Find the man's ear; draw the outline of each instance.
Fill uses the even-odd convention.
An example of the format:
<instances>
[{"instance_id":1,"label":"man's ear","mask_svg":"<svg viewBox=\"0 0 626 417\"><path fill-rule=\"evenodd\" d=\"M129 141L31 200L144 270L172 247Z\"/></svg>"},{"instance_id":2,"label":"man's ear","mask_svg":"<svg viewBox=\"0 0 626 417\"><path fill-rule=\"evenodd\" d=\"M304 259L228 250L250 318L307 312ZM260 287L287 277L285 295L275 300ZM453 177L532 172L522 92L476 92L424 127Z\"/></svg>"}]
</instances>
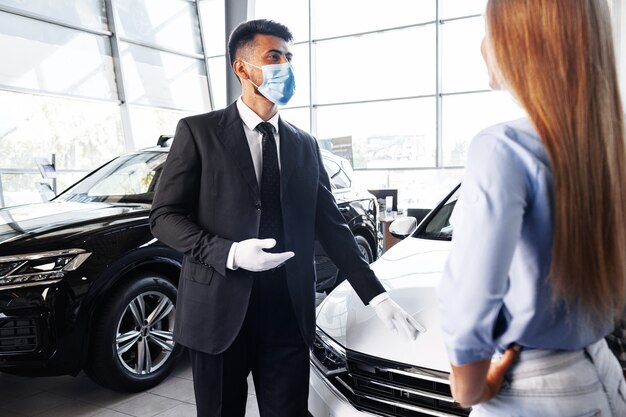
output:
<instances>
[{"instance_id":1,"label":"man's ear","mask_svg":"<svg viewBox=\"0 0 626 417\"><path fill-rule=\"evenodd\" d=\"M234 63L233 64L233 69L240 82L240 83L244 83L246 79L247 80L251 80L250 69L245 63L243 59L236 59Z\"/></svg>"},{"instance_id":2,"label":"man's ear","mask_svg":"<svg viewBox=\"0 0 626 417\"><path fill-rule=\"evenodd\" d=\"M239 59L236 59L233 63L233 70L235 74L239 79L240 81L249 78L246 72L245 71L245 66L243 62Z\"/></svg>"}]
</instances>

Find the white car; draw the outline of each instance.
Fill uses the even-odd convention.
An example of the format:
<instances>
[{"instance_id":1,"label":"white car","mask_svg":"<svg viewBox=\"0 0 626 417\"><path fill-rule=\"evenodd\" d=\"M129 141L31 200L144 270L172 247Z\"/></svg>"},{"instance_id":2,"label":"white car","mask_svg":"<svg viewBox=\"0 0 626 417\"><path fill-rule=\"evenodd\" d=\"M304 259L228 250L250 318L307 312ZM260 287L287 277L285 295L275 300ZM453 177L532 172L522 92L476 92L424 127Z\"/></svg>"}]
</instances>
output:
<instances>
[{"instance_id":1,"label":"white car","mask_svg":"<svg viewBox=\"0 0 626 417\"><path fill-rule=\"evenodd\" d=\"M436 290L444 264L449 252L452 230L449 219L460 192L458 185L416 228L417 221L405 218L392 223L391 231L400 236L407 236L372 264L372 268L394 300L426 328L426 332L420 334L415 342L403 342L399 336L392 334L376 316L374 310L362 303L347 281L338 286L318 307L316 337L310 359L311 372L309 398L309 412L315 417L400 416L404 417L431 416L467 416L470 412L452 400L448 378L450 368L441 333Z\"/></svg>"}]
</instances>

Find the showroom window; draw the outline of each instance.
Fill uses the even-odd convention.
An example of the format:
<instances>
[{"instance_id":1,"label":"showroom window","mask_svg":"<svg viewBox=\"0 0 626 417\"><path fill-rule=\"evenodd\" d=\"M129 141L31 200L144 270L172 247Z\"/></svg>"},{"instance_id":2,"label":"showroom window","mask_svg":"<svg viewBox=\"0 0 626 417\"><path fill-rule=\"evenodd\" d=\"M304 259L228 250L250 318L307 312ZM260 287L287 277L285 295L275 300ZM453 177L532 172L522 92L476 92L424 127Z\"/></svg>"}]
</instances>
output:
<instances>
[{"instance_id":1,"label":"showroom window","mask_svg":"<svg viewBox=\"0 0 626 417\"><path fill-rule=\"evenodd\" d=\"M202 54L202 46L196 8L193 2L175 0L115 0L114 3L118 28L120 37L130 40L142 42L156 46L191 54Z\"/></svg>"},{"instance_id":2,"label":"showroom window","mask_svg":"<svg viewBox=\"0 0 626 417\"><path fill-rule=\"evenodd\" d=\"M35 160L42 159L51 162L52 154L55 154L57 172L56 187L58 192L65 189L93 169L123 152L124 146L118 104L20 93L0 90L0 112L3 116L0 120L0 155L2 155L2 165L0 169L0 204L7 206L42 201L40 193L41 182L45 182L38 170Z\"/></svg>"},{"instance_id":3,"label":"showroom window","mask_svg":"<svg viewBox=\"0 0 626 417\"><path fill-rule=\"evenodd\" d=\"M507 93L494 92L489 89L487 72L480 53L480 43L484 35L483 11L487 1L445 0L416 1L412 0L343 0L298 0L299 7L285 7L286 0L255 0L255 18L270 18L286 24L294 34L293 52L298 94L281 112L284 118L316 136L322 146L349 160L353 164L355 186L368 189L397 188L400 208L431 208L461 179L471 138L482 129L500 121L522 117L523 112Z\"/></svg>"},{"instance_id":4,"label":"showroom window","mask_svg":"<svg viewBox=\"0 0 626 417\"><path fill-rule=\"evenodd\" d=\"M164 134L167 135L173 135L178 121L182 118L192 115L192 112L166 110L144 106L134 106L129 106L129 113L132 121L133 137L136 149L138 149L155 146L159 137Z\"/></svg>"},{"instance_id":5,"label":"showroom window","mask_svg":"<svg viewBox=\"0 0 626 417\"><path fill-rule=\"evenodd\" d=\"M320 41L315 43L316 102L321 104L350 102L405 97L435 95L436 90L435 53L435 26L430 24L403 29ZM406 51L407 45L411 45L412 51Z\"/></svg>"},{"instance_id":6,"label":"showroom window","mask_svg":"<svg viewBox=\"0 0 626 417\"><path fill-rule=\"evenodd\" d=\"M44 1L0 0L0 53L5 58L0 76L0 105L9 116L0 121L0 203L41 201L37 188L41 179L34 159L55 156L59 170L58 190L118 153L154 145L160 134L173 134L180 117L227 107L226 65L225 0L118 0ZM400 207L432 207L462 176L470 140L480 130L496 122L523 116L523 112L507 93L490 91L479 47L484 31L483 11L487 0L256 0L248 2L250 18L270 18L286 24L294 32L293 63L297 79L297 93L281 113L284 118L316 136L322 146L348 159L354 167L354 183L368 189L399 188ZM626 7L618 0L609 0L614 14L618 55L626 58ZM619 74L626 77L626 65L621 64Z\"/></svg>"},{"instance_id":7,"label":"showroom window","mask_svg":"<svg viewBox=\"0 0 626 417\"><path fill-rule=\"evenodd\" d=\"M42 182L47 183L59 192L96 167L124 152L155 145L160 134L173 134L179 118L192 114L205 112L225 105L224 38L224 0L83 0L75 2L0 0L0 54L5 57L0 75L0 106L3 116L0 122L0 207L10 205L41 201L49 197ZM43 179L38 169L38 162L51 160L54 154L58 176L55 181ZM203 20L208 20L205 36L201 37ZM200 14L204 11L211 15L201 21ZM220 81L212 85L210 79L212 74Z\"/></svg>"},{"instance_id":8,"label":"showroom window","mask_svg":"<svg viewBox=\"0 0 626 417\"><path fill-rule=\"evenodd\" d=\"M322 141L331 141L333 148L348 144L349 154L343 153L339 155L351 161L354 169L391 169L425 167L434 167L436 154L436 110L434 97L413 99L369 102L365 103L321 106L316 110L317 118L317 138Z\"/></svg>"},{"instance_id":9,"label":"showroom window","mask_svg":"<svg viewBox=\"0 0 626 417\"><path fill-rule=\"evenodd\" d=\"M64 1L36 1L14 0L0 0L0 4L10 10L13 9L42 16L45 16L65 22L91 29L98 30L108 30L108 25L104 0L81 0L80 2Z\"/></svg>"},{"instance_id":10,"label":"showroom window","mask_svg":"<svg viewBox=\"0 0 626 417\"><path fill-rule=\"evenodd\" d=\"M219 109L227 107L226 76L226 45L227 41L225 33L225 9L224 0L202 0L198 1L199 9L200 25L202 29L203 42L206 56L209 75L211 95L213 103L213 109Z\"/></svg>"},{"instance_id":11,"label":"showroom window","mask_svg":"<svg viewBox=\"0 0 626 417\"><path fill-rule=\"evenodd\" d=\"M167 109L185 110L200 112L211 108L206 64L200 33L200 23L195 2L183 0L115 0L113 4L118 32L120 62L127 102Z\"/></svg>"},{"instance_id":12,"label":"showroom window","mask_svg":"<svg viewBox=\"0 0 626 417\"><path fill-rule=\"evenodd\" d=\"M0 49L3 57L0 75L0 85L23 90L37 91L108 100L118 100L113 69L113 61L110 44L107 37L0 11Z\"/></svg>"},{"instance_id":13,"label":"showroom window","mask_svg":"<svg viewBox=\"0 0 626 417\"><path fill-rule=\"evenodd\" d=\"M198 112L210 108L206 72L206 64L201 60L143 46L122 42L120 56L126 89L126 97L128 102L134 104L140 104L163 108L197 110Z\"/></svg>"}]
</instances>

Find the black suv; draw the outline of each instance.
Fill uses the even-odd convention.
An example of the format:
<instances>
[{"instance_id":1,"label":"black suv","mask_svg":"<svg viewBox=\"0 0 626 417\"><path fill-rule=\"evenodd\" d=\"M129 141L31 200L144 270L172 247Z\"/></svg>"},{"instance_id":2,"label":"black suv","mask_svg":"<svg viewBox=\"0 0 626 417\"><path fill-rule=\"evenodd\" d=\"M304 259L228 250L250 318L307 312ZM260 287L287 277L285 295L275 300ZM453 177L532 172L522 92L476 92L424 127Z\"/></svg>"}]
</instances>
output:
<instances>
[{"instance_id":1,"label":"black suv","mask_svg":"<svg viewBox=\"0 0 626 417\"><path fill-rule=\"evenodd\" d=\"M97 382L109 388L125 391L141 391L158 384L170 373L181 350L171 339L175 318L175 306L182 255L155 239L150 232L148 218L150 206L169 147L167 138L162 137L157 146L116 158L94 171L50 202L0 209L0 371L28 375L47 375L76 374L83 369ZM371 262L379 256L382 241L375 226L378 210L375 198L367 192L352 190L349 162L323 150L324 163L331 179L336 200L366 259ZM316 247L317 291L329 291L343 279L318 243Z\"/></svg>"}]
</instances>

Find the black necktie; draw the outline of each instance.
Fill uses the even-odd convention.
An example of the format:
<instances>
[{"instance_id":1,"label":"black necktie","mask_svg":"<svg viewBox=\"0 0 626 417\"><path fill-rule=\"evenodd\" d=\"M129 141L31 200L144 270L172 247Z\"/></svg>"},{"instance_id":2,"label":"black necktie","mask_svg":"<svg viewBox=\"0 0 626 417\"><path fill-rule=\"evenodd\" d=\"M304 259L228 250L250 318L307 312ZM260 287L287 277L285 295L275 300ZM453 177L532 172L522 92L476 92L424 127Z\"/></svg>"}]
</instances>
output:
<instances>
[{"instance_id":1,"label":"black necktie","mask_svg":"<svg viewBox=\"0 0 626 417\"><path fill-rule=\"evenodd\" d=\"M256 128L262 135L262 167L261 190L261 215L259 233L259 238L272 238L276 239L277 243L276 247L271 252L283 251L283 232L282 215L280 195L280 175L277 151L274 135L274 129L273 125L267 122L261 122Z\"/></svg>"}]
</instances>

